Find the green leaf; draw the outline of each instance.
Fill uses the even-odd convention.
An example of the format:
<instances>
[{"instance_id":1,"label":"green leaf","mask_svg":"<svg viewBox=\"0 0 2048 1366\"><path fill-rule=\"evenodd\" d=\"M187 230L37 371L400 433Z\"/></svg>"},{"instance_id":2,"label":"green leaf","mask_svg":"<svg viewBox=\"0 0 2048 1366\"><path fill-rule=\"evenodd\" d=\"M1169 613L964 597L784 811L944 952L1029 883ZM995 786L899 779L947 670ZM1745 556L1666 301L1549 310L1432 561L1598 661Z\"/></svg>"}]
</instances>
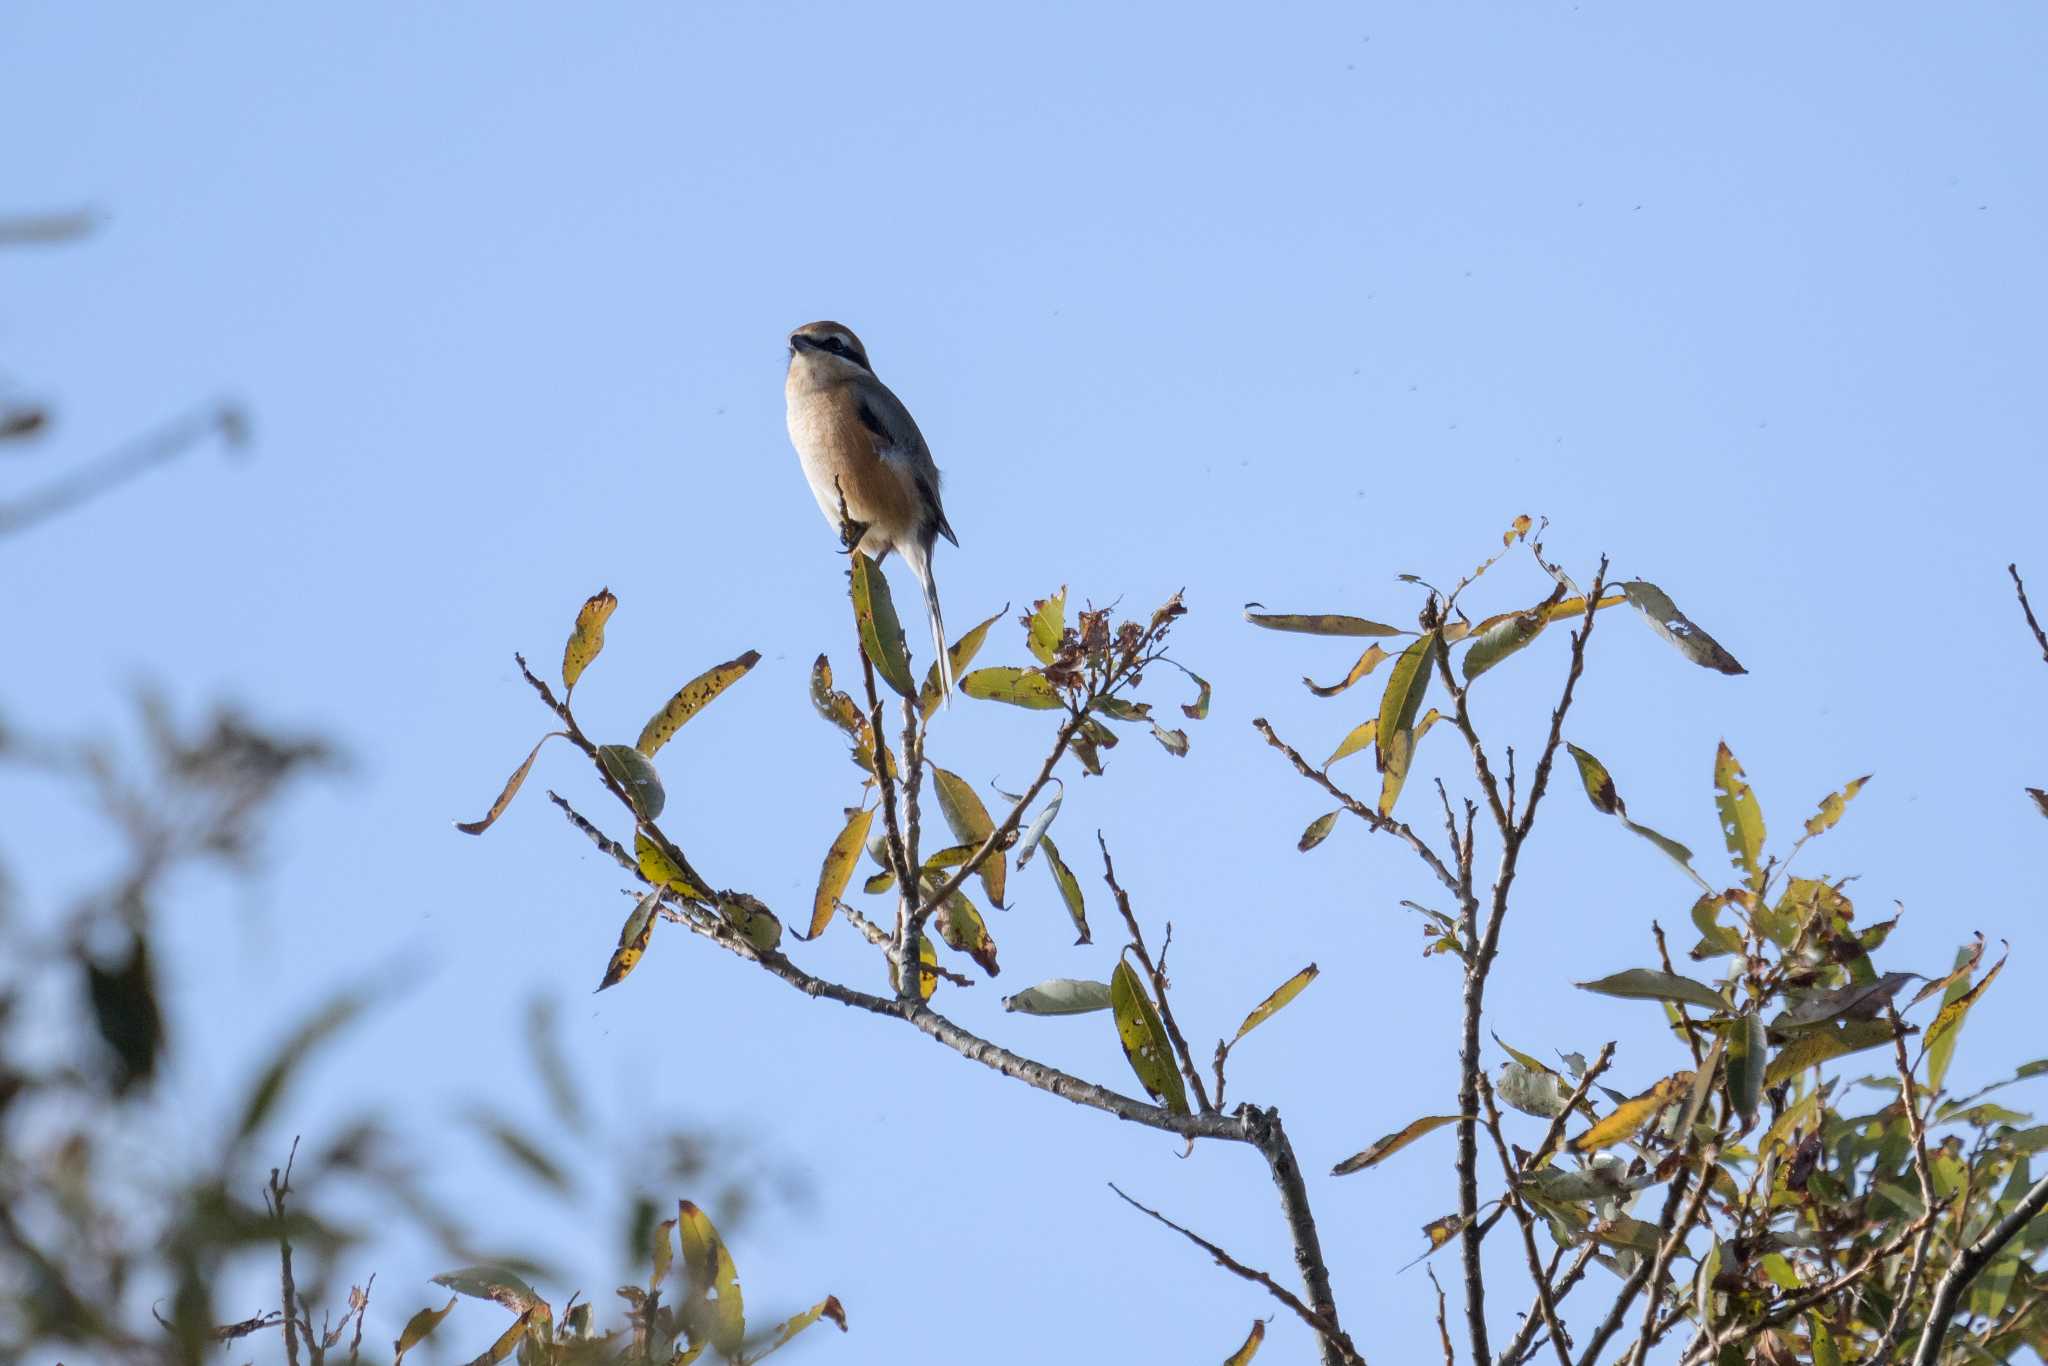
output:
<instances>
[{"instance_id":1,"label":"green leaf","mask_svg":"<svg viewBox=\"0 0 2048 1366\"><path fill-rule=\"evenodd\" d=\"M1865 775L1846 784L1844 788L1823 798L1816 814L1805 823L1805 836L1811 838L1820 835L1835 825L1841 817L1848 801L1854 798L1871 779L1871 775Z\"/></svg>"},{"instance_id":2,"label":"green leaf","mask_svg":"<svg viewBox=\"0 0 2048 1366\"><path fill-rule=\"evenodd\" d=\"M394 1344L394 1366L398 1366L407 1352L431 1335L456 1304L458 1297L452 1295L447 1304L437 1311L430 1308L423 1308L409 1318Z\"/></svg>"},{"instance_id":3,"label":"green leaf","mask_svg":"<svg viewBox=\"0 0 2048 1366\"><path fill-rule=\"evenodd\" d=\"M1858 1051L1888 1044L1892 1041L1892 1031L1888 1020L1850 1020L1825 1024L1810 1033L1804 1033L1785 1044L1771 1060L1765 1071L1764 1084L1767 1089L1782 1085L1806 1069Z\"/></svg>"},{"instance_id":4,"label":"green leaf","mask_svg":"<svg viewBox=\"0 0 2048 1366\"><path fill-rule=\"evenodd\" d=\"M1361 654L1343 679L1331 685L1318 685L1305 675L1302 680L1311 693L1320 698L1328 698L1339 694L1371 674L1378 664L1392 656L1379 644L1371 645Z\"/></svg>"},{"instance_id":5,"label":"green leaf","mask_svg":"<svg viewBox=\"0 0 2048 1366\"><path fill-rule=\"evenodd\" d=\"M1129 963L1120 960L1111 980L1112 1006L1119 1037L1131 1066L1147 1093L1175 1114L1189 1114L1184 1082L1176 1067L1159 1014Z\"/></svg>"},{"instance_id":6,"label":"green leaf","mask_svg":"<svg viewBox=\"0 0 2048 1366\"><path fill-rule=\"evenodd\" d=\"M1523 613L1515 614L1481 631L1473 637L1463 657L1461 668L1465 679L1469 683L1485 673L1506 658L1524 648L1540 635L1548 621L1546 608L1540 607Z\"/></svg>"},{"instance_id":7,"label":"green leaf","mask_svg":"<svg viewBox=\"0 0 2048 1366\"><path fill-rule=\"evenodd\" d=\"M468 1122L495 1145L507 1160L538 1182L559 1194L569 1194L571 1181L561 1165L534 1140L502 1116L478 1108L465 1116Z\"/></svg>"},{"instance_id":8,"label":"green leaf","mask_svg":"<svg viewBox=\"0 0 2048 1366\"><path fill-rule=\"evenodd\" d=\"M658 818L665 806L665 793L658 774L651 762L633 746L615 744L598 746L597 756L603 769L624 792L640 819L652 821Z\"/></svg>"},{"instance_id":9,"label":"green leaf","mask_svg":"<svg viewBox=\"0 0 2048 1366\"><path fill-rule=\"evenodd\" d=\"M1064 585L1058 592L1034 603L1030 615L1026 620L1028 649L1041 664L1050 664L1056 658L1065 629L1066 590Z\"/></svg>"},{"instance_id":10,"label":"green leaf","mask_svg":"<svg viewBox=\"0 0 2048 1366\"><path fill-rule=\"evenodd\" d=\"M1033 1015L1060 1015L1079 1014L1111 1009L1113 1005L1110 984L1089 980L1054 978L1003 999L1004 1010Z\"/></svg>"},{"instance_id":11,"label":"green leaf","mask_svg":"<svg viewBox=\"0 0 2048 1366\"><path fill-rule=\"evenodd\" d=\"M1318 817L1310 823L1300 838L1297 847L1299 851L1304 853L1314 848L1326 839L1333 829L1341 812L1336 809Z\"/></svg>"},{"instance_id":12,"label":"green leaf","mask_svg":"<svg viewBox=\"0 0 2048 1366\"><path fill-rule=\"evenodd\" d=\"M757 949L764 951L776 950L779 946L783 930L780 921L765 904L749 894L735 892L718 899L717 908L721 917Z\"/></svg>"},{"instance_id":13,"label":"green leaf","mask_svg":"<svg viewBox=\"0 0 2048 1366\"><path fill-rule=\"evenodd\" d=\"M1354 616L1331 614L1274 614L1256 613L1250 610L1263 604L1249 602L1245 607L1245 619L1252 624L1274 630L1330 636L1373 637L1390 637L1405 634L1401 629Z\"/></svg>"},{"instance_id":14,"label":"green leaf","mask_svg":"<svg viewBox=\"0 0 2048 1366\"><path fill-rule=\"evenodd\" d=\"M547 733L538 741L522 764L512 774L484 817L474 822L457 822L455 828L466 834L481 835L499 818L520 789L546 740L558 737L567 738L565 732L556 731Z\"/></svg>"},{"instance_id":15,"label":"green leaf","mask_svg":"<svg viewBox=\"0 0 2048 1366\"><path fill-rule=\"evenodd\" d=\"M1420 636L1404 650L1393 666L1380 706L1376 736L1379 771L1387 771L1390 748L1398 734L1408 733L1412 753L1412 732L1428 687L1431 661L1438 639L1438 632L1430 631Z\"/></svg>"},{"instance_id":16,"label":"green leaf","mask_svg":"<svg viewBox=\"0 0 2048 1366\"><path fill-rule=\"evenodd\" d=\"M1232 1045L1288 1004L1315 979L1319 972L1317 965L1312 963L1285 981L1248 1014L1231 1041Z\"/></svg>"},{"instance_id":17,"label":"green leaf","mask_svg":"<svg viewBox=\"0 0 2048 1366\"><path fill-rule=\"evenodd\" d=\"M872 824L874 812L872 808L856 808L848 811L846 823L830 845L824 859L814 897L813 911L806 939L816 939L831 921L849 883Z\"/></svg>"},{"instance_id":18,"label":"green leaf","mask_svg":"<svg viewBox=\"0 0 2048 1366\"><path fill-rule=\"evenodd\" d=\"M1725 1034L1727 1040L1725 1076L1725 1090L1728 1101L1734 1112L1741 1117L1743 1133L1754 1125L1761 1098L1767 1058L1767 1046L1763 1024L1756 1010L1752 1008L1730 1023Z\"/></svg>"},{"instance_id":19,"label":"green leaf","mask_svg":"<svg viewBox=\"0 0 2048 1366\"><path fill-rule=\"evenodd\" d=\"M1247 1338L1237 1351L1224 1361L1223 1366L1248 1366L1255 1356L1265 1336L1265 1323L1261 1320L1254 1320Z\"/></svg>"},{"instance_id":20,"label":"green leaf","mask_svg":"<svg viewBox=\"0 0 2048 1366\"><path fill-rule=\"evenodd\" d=\"M657 887L640 897L621 929L617 947L611 956L597 992L616 985L632 972L643 956L650 941L661 893Z\"/></svg>"},{"instance_id":21,"label":"green leaf","mask_svg":"<svg viewBox=\"0 0 2048 1366\"><path fill-rule=\"evenodd\" d=\"M1586 793L1595 809L1603 814L1622 814L1625 809L1610 773L1596 757L1568 741L1566 747L1574 759L1579 770Z\"/></svg>"},{"instance_id":22,"label":"green leaf","mask_svg":"<svg viewBox=\"0 0 2048 1366\"><path fill-rule=\"evenodd\" d=\"M1184 730L1165 728L1154 723L1151 728L1153 737L1171 754L1176 757L1185 757L1189 751L1189 738Z\"/></svg>"},{"instance_id":23,"label":"green leaf","mask_svg":"<svg viewBox=\"0 0 2048 1366\"><path fill-rule=\"evenodd\" d=\"M969 697L981 700L996 701L1032 710L1056 710L1064 705L1058 693L1044 675L1035 671L1003 666L976 669L959 680L960 690Z\"/></svg>"},{"instance_id":24,"label":"green leaf","mask_svg":"<svg viewBox=\"0 0 2048 1366\"><path fill-rule=\"evenodd\" d=\"M1970 1009L1999 974L2009 954L2009 949L1974 986L1963 989L1963 980L1958 980L1944 999L1944 1003L1927 1031L1925 1047L1929 1090L1940 1090L1961 1028Z\"/></svg>"},{"instance_id":25,"label":"green leaf","mask_svg":"<svg viewBox=\"0 0 2048 1366\"><path fill-rule=\"evenodd\" d=\"M1721 924L1718 917L1725 900L1716 894L1699 897L1691 910L1692 920L1703 936L1702 948L1710 951L1704 954L1697 948L1692 957L1701 958L1715 953L1737 955L1744 953L1745 943L1741 933L1732 927Z\"/></svg>"},{"instance_id":26,"label":"green leaf","mask_svg":"<svg viewBox=\"0 0 2048 1366\"><path fill-rule=\"evenodd\" d=\"M729 1357L737 1353L745 1337L744 1300L732 1256L708 1216L692 1202L680 1201L678 1223L687 1293L680 1307L685 1328L692 1339L708 1339L715 1350Z\"/></svg>"},{"instance_id":27,"label":"green leaf","mask_svg":"<svg viewBox=\"0 0 2048 1366\"><path fill-rule=\"evenodd\" d=\"M1647 582L1633 581L1618 585L1620 590L1645 618L1655 632L1670 643L1689 659L1702 666L1729 675L1743 674L1747 671L1708 634L1685 616L1662 590Z\"/></svg>"},{"instance_id":28,"label":"green leaf","mask_svg":"<svg viewBox=\"0 0 2048 1366\"><path fill-rule=\"evenodd\" d=\"M967 631L947 650L951 674L956 679L961 677L984 643L989 630L1007 611L1007 606L1003 612L998 612ZM918 704L922 715L929 720L941 702L936 659L928 669L919 691Z\"/></svg>"},{"instance_id":29,"label":"green leaf","mask_svg":"<svg viewBox=\"0 0 2048 1366\"><path fill-rule=\"evenodd\" d=\"M443 1273L430 1278L433 1282L464 1296L490 1300L520 1315L538 1307L543 1318L553 1319L551 1309L539 1293L519 1276L505 1267L489 1264L478 1264Z\"/></svg>"},{"instance_id":30,"label":"green leaf","mask_svg":"<svg viewBox=\"0 0 2048 1366\"><path fill-rule=\"evenodd\" d=\"M565 695L571 694L582 673L603 649L605 624L617 606L617 598L606 589L601 589L599 593L586 600L578 612L574 628L565 648L562 669Z\"/></svg>"},{"instance_id":31,"label":"green leaf","mask_svg":"<svg viewBox=\"0 0 2048 1366\"><path fill-rule=\"evenodd\" d=\"M1868 1020L1874 1018L1906 984L1919 978L1912 972L1892 972L1872 981L1852 984L1838 989L1794 996L1790 1006L1770 1022L1772 1031L1781 1034L1794 1033L1837 1018Z\"/></svg>"},{"instance_id":32,"label":"green leaf","mask_svg":"<svg viewBox=\"0 0 2048 1366\"><path fill-rule=\"evenodd\" d=\"M1425 1135L1446 1125L1458 1122L1462 1117L1454 1114L1423 1117L1412 1122L1402 1129L1384 1136L1358 1153L1336 1164L1331 1175L1346 1175L1371 1167Z\"/></svg>"},{"instance_id":33,"label":"green leaf","mask_svg":"<svg viewBox=\"0 0 2048 1366\"><path fill-rule=\"evenodd\" d=\"M649 1284L649 1295L655 1294L668 1275L674 1257L674 1232L677 1226L677 1220L668 1220L656 1225L651 1236L651 1272Z\"/></svg>"},{"instance_id":34,"label":"green leaf","mask_svg":"<svg viewBox=\"0 0 2048 1366\"><path fill-rule=\"evenodd\" d=\"M1735 866L1749 875L1754 886L1759 878L1760 856L1765 837L1765 828L1759 805L1737 761L1724 741L1718 747L1714 775L1717 807L1726 844Z\"/></svg>"},{"instance_id":35,"label":"green leaf","mask_svg":"<svg viewBox=\"0 0 2048 1366\"><path fill-rule=\"evenodd\" d=\"M1728 1002L1719 992L1695 980L1680 975L1649 969L1633 969L1592 981L1574 983L1578 988L1614 997L1663 1000L1695 1005L1713 1011L1729 1010Z\"/></svg>"},{"instance_id":36,"label":"green leaf","mask_svg":"<svg viewBox=\"0 0 2048 1366\"><path fill-rule=\"evenodd\" d=\"M978 849L994 831L994 824L979 796L966 781L950 771L932 765L935 793L944 819L958 841ZM993 850L976 870L993 906L1000 908L1005 905L1006 863L1002 850Z\"/></svg>"},{"instance_id":37,"label":"green leaf","mask_svg":"<svg viewBox=\"0 0 2048 1366\"><path fill-rule=\"evenodd\" d=\"M902 630L885 576L877 565L864 553L857 552L851 556L851 595L861 642L868 659L892 690L906 698L915 698L916 689L910 670L910 661Z\"/></svg>"},{"instance_id":38,"label":"green leaf","mask_svg":"<svg viewBox=\"0 0 2048 1366\"><path fill-rule=\"evenodd\" d=\"M1336 762L1359 752L1372 745L1376 737L1378 722L1376 717L1367 720L1349 731L1322 766L1325 771Z\"/></svg>"},{"instance_id":39,"label":"green leaf","mask_svg":"<svg viewBox=\"0 0 2048 1366\"><path fill-rule=\"evenodd\" d=\"M810 699L819 716L839 728L851 739L858 741L864 738L867 728L866 721L849 695L834 688L834 678L828 656L822 653L815 659L810 678Z\"/></svg>"},{"instance_id":40,"label":"green leaf","mask_svg":"<svg viewBox=\"0 0 2048 1366\"><path fill-rule=\"evenodd\" d=\"M1050 835L1041 837L1047 864L1063 902L1077 930L1076 946L1090 944L1092 940L1085 916L1085 904L1081 886L1062 858Z\"/></svg>"},{"instance_id":41,"label":"green leaf","mask_svg":"<svg viewBox=\"0 0 2048 1366\"><path fill-rule=\"evenodd\" d=\"M757 664L760 658L758 651L750 650L736 658L714 666L684 685L645 725L636 744L638 751L650 759L671 739L677 730Z\"/></svg>"}]
</instances>

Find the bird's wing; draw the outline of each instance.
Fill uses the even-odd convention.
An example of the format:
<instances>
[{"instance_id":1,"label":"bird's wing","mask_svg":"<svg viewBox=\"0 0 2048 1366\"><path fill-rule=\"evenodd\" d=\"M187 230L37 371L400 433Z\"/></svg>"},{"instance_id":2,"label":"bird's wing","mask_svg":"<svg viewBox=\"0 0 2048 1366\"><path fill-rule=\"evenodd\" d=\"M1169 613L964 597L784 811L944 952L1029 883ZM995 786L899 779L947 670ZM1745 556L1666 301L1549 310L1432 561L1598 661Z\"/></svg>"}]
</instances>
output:
<instances>
[{"instance_id":1,"label":"bird's wing","mask_svg":"<svg viewBox=\"0 0 2048 1366\"><path fill-rule=\"evenodd\" d=\"M939 495L940 475L924 438L908 410L887 387L878 381L860 389L858 412L860 423L873 436L876 455L908 473L930 513L934 530L958 546L958 541L947 520Z\"/></svg>"}]
</instances>

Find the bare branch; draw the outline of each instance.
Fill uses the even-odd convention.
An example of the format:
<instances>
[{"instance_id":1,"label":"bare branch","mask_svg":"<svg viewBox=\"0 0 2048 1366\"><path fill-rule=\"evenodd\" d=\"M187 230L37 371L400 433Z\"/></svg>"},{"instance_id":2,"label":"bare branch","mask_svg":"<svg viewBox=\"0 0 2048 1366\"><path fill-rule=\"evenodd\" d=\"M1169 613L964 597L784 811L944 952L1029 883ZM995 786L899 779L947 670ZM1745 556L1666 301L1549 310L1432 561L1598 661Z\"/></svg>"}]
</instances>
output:
<instances>
[{"instance_id":1,"label":"bare branch","mask_svg":"<svg viewBox=\"0 0 2048 1366\"><path fill-rule=\"evenodd\" d=\"M65 474L14 502L0 504L0 536L15 534L116 489L154 467L177 458L206 436L219 433L232 445L240 443L246 422L239 409L226 402L214 402L141 436L129 444Z\"/></svg>"},{"instance_id":2,"label":"bare branch","mask_svg":"<svg viewBox=\"0 0 2048 1366\"><path fill-rule=\"evenodd\" d=\"M1109 1188L1128 1204L1180 1234L1211 1255L1218 1264L1236 1275L1260 1285L1310 1326L1326 1344L1336 1344L1340 1351L1339 1361L1363 1363L1363 1359L1339 1328L1266 1273L1243 1264L1217 1245L1132 1198L1111 1182Z\"/></svg>"},{"instance_id":3,"label":"bare branch","mask_svg":"<svg viewBox=\"0 0 2048 1366\"><path fill-rule=\"evenodd\" d=\"M2008 571L2014 582L2017 595L2028 625L2042 651L2044 660L2048 662L2048 635L2037 620L2027 596L2024 584L2019 574L2015 563L2008 566Z\"/></svg>"},{"instance_id":4,"label":"bare branch","mask_svg":"<svg viewBox=\"0 0 2048 1366\"><path fill-rule=\"evenodd\" d=\"M1391 834L1409 846L1447 888L1455 893L1458 889L1458 880L1439 856L1406 824L1380 815L1377 811L1335 785L1325 773L1309 764L1298 751L1280 739L1265 718L1256 718L1252 724L1269 744L1283 753L1302 776L1313 782L1374 830Z\"/></svg>"}]
</instances>

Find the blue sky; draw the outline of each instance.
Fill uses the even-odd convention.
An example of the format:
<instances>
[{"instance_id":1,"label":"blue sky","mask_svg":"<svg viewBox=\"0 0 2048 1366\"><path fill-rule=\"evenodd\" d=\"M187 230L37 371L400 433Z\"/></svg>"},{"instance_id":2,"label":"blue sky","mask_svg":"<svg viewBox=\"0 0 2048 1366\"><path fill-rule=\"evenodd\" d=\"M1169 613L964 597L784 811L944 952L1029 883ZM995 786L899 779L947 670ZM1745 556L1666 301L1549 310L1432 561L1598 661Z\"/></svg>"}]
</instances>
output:
<instances>
[{"instance_id":1,"label":"blue sky","mask_svg":"<svg viewBox=\"0 0 2048 1366\"><path fill-rule=\"evenodd\" d=\"M2037 7L1268 6L677 6L10 6L0 12L6 210L93 205L106 222L83 246L0 255L0 347L7 380L58 400L56 434L0 477L8 493L215 393L249 404L258 445L247 463L198 457L4 547L9 720L63 731L102 728L141 675L193 707L221 694L344 740L354 774L294 804L258 893L195 884L173 935L182 1059L165 1103L166 1151L205 1152L271 1036L337 987L407 962L421 977L329 1056L276 1125L312 1134L364 1100L388 1105L490 1238L551 1241L587 1292L617 1283L610 1236L483 1163L455 1117L479 1098L538 1113L517 1032L532 993L560 995L569 1053L620 1125L703 1122L810 1170L814 1206L757 1223L734 1250L752 1294L780 1305L838 1292L855 1329L806 1358L1040 1360L1047 1350L1220 1359L1270 1303L1113 1200L1107 1179L1276 1270L1287 1255L1269 1184L1250 1152L1175 1145L1005 1082L886 1023L814 1003L676 934L619 990L590 996L622 914L617 878L538 796L550 784L603 808L564 751L485 840L449 830L479 812L546 720L510 666L513 649L552 662L578 602L608 584L622 602L578 712L620 740L702 666L757 647L763 663L664 752L673 830L715 876L798 908L856 783L803 689L815 653L852 665L838 563L782 432L783 334L813 317L850 323L932 441L961 543L938 566L956 626L1055 589L1142 609L1186 586L1177 653L1217 687L1186 761L1132 740L1104 780L1070 781L1060 828L1077 853L1103 828L1148 925L1172 918L1180 1019L1206 1041L1311 958L1323 979L1240 1050L1232 1093L1281 1107L1311 1172L1451 1100L1455 977L1396 903L1429 893L1415 866L1349 828L1306 857L1293 841L1325 804L1256 738L1252 716L1322 753L1376 702L1301 691L1349 663L1343 644L1254 632L1240 604L1406 618L1404 571L1454 581L1520 512L1551 516L1553 552L1659 582L1751 669L1734 680L1691 667L1633 620L1604 619L1570 736L1609 762L1634 814L1718 860L1708 784L1716 741L1732 744L1781 834L1847 777L1877 775L1807 868L1855 874L1867 915L1906 907L1892 965L1929 971L1973 930L2013 941L2013 965L1973 1018L1956 1074L1990 1079L2019 1059L2048 970L2039 875L2048 832L2019 789L2048 782L2041 666L2003 574L2014 558L2047 589L2042 128L2048 21ZM1616 1076L1640 1083L1672 1069L1638 1007L1572 991L1569 981L1646 962L1648 917L1683 924L1688 885L1564 786L1542 822L1492 997L1495 1028L1523 1049L1588 1048L1628 1032ZM1348 1320L1383 1360L1432 1350L1417 1228L1455 1206L1446 1133L1375 1172L1313 1187ZM1087 1076L1132 1086L1107 1021L1005 1018L998 997L1045 976L1107 974L1110 908L1093 894L1100 946L1075 951L1046 875L1027 868L997 930L1005 972L952 1002L964 1023ZM0 839L31 894L82 887L100 831L7 785ZM965 704L934 731L933 754L975 781L1014 785L1035 769L1045 718ZM1500 670L1481 723L1532 748L1564 662L1561 635ZM425 1301L441 1254L400 1241L374 1259L390 1325ZM841 925L800 960L873 986L873 958ZM1475 606L1520 606L1546 589L1519 563ZM478 1305L443 1332L480 1347L498 1311ZM1305 1335L1277 1322L1269 1353L1302 1360ZM1023 658L1007 627L984 658Z\"/></svg>"}]
</instances>

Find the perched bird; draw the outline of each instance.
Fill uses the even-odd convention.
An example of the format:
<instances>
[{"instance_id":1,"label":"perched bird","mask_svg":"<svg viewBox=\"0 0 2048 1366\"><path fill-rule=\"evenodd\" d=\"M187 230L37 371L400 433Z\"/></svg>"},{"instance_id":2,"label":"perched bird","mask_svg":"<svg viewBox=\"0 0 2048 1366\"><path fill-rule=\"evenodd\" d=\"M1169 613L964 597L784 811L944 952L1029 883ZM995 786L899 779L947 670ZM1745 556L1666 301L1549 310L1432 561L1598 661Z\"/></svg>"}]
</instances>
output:
<instances>
[{"instance_id":1,"label":"perched bird","mask_svg":"<svg viewBox=\"0 0 2048 1366\"><path fill-rule=\"evenodd\" d=\"M789 337L790 356L786 382L787 427L808 483L829 524L838 530L850 518L860 535L857 547L880 563L892 549L899 553L923 589L932 633L942 696L949 702L954 681L931 559L939 535L959 545L940 502L940 475L918 427L901 401L875 376L862 343L851 330L836 322L818 321L797 328Z\"/></svg>"}]
</instances>

